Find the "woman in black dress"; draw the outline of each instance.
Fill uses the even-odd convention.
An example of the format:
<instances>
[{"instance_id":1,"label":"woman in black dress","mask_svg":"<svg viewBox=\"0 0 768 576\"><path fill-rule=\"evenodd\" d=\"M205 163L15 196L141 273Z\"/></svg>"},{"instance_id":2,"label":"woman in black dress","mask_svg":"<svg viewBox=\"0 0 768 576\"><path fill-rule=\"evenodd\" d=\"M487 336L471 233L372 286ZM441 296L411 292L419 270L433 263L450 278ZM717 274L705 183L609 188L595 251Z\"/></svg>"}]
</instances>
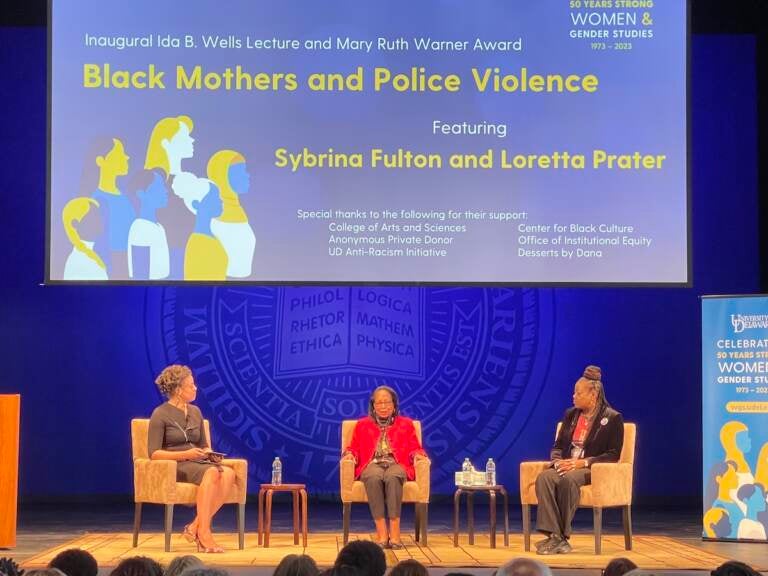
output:
<instances>
[{"instance_id":1,"label":"woman in black dress","mask_svg":"<svg viewBox=\"0 0 768 576\"><path fill-rule=\"evenodd\" d=\"M172 365L165 368L155 381L161 392L169 399L153 411L149 425L148 452L152 460L177 460L177 481L197 484L197 513L194 521L185 527L183 534L187 540L197 542L198 551L214 553L225 551L214 540L211 529L212 518L221 506L235 481L235 473L231 468L222 465L219 458L212 453L203 423L203 417L199 408L191 404L195 399L197 390L191 371L187 366Z\"/></svg>"}]
</instances>

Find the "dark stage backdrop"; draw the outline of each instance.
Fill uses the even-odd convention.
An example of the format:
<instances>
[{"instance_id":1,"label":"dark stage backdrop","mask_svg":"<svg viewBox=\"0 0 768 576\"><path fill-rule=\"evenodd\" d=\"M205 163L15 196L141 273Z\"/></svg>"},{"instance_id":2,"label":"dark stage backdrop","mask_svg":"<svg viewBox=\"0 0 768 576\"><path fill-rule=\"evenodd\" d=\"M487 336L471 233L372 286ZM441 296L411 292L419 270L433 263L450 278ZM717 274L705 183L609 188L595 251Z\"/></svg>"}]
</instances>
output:
<instances>
[{"instance_id":1,"label":"dark stage backdrop","mask_svg":"<svg viewBox=\"0 0 768 576\"><path fill-rule=\"evenodd\" d=\"M701 423L699 294L757 292L758 262L755 43L752 37L695 37L691 45L693 289L619 289L295 287L209 288L43 287L46 141L45 29L0 29L0 92L3 104L0 137L0 243L2 250L0 362L0 392L22 393L21 497L127 494L133 489L128 426L131 417L148 416L160 398L151 381L165 362L188 362L196 372L201 410L212 420L216 448L250 460L251 487L268 478L268 465L277 453L283 458L285 480L307 482L312 492L334 492L338 487L339 421L362 414L369 390L386 382L400 390L404 414L424 420L425 445L433 458L433 491L451 492L453 472L468 455L479 468L489 456L498 460L499 479L516 493L519 461L546 458L557 420L569 403L574 382L588 362L602 366L609 400L639 427L636 481L638 500L660 497L691 503L700 495Z\"/></svg>"}]
</instances>

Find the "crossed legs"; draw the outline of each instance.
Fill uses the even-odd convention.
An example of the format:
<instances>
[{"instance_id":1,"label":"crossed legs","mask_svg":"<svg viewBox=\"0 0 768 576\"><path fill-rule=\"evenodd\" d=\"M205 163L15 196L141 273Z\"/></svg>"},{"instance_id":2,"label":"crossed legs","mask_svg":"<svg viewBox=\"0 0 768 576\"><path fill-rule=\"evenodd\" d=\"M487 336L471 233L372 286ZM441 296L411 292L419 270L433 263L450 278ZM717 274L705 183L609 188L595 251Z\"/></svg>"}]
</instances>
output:
<instances>
[{"instance_id":1,"label":"crossed legs","mask_svg":"<svg viewBox=\"0 0 768 576\"><path fill-rule=\"evenodd\" d=\"M211 528L212 518L221 507L235 481L235 473L233 469L226 466L210 467L205 473L197 492L196 517L189 526L189 531L197 535L200 543L205 549L213 549L217 547L213 537Z\"/></svg>"}]
</instances>

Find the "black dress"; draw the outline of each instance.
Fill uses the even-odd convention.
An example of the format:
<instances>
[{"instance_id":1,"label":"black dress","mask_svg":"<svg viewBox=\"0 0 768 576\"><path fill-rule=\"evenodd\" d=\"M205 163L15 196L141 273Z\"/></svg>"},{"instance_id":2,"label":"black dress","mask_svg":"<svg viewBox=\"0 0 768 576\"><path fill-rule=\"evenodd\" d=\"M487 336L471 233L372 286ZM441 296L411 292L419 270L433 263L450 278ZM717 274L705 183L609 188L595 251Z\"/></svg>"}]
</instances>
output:
<instances>
[{"instance_id":1,"label":"black dress","mask_svg":"<svg viewBox=\"0 0 768 576\"><path fill-rule=\"evenodd\" d=\"M195 447L203 449L210 448L205 432L202 415L199 408L191 404L187 406L187 416L184 411L168 403L164 403L155 409L150 418L148 437L148 453L151 459L152 453L159 449L170 451L183 451ZM220 466L206 460L186 460L177 462L177 481L191 483L199 485L206 471L211 467Z\"/></svg>"}]
</instances>

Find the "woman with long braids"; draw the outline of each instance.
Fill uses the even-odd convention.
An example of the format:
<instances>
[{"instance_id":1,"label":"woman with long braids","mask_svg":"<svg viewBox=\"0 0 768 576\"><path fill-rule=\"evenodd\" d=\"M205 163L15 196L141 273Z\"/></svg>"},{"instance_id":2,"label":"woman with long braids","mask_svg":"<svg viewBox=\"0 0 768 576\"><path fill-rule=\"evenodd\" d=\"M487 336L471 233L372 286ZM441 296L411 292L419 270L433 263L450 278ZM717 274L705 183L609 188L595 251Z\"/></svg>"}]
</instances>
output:
<instances>
[{"instance_id":1,"label":"woman with long braids","mask_svg":"<svg viewBox=\"0 0 768 576\"><path fill-rule=\"evenodd\" d=\"M568 542L571 532L571 523L579 501L580 487L591 483L591 465L600 462L615 462L619 460L623 444L624 427L622 415L608 404L601 379L601 368L588 365L574 386L573 407L567 409L563 417L560 429L550 454L551 466L537 477L535 489L538 500L537 517L537 530L548 536L536 545L538 554L559 554L571 552L571 547Z\"/></svg>"}]
</instances>

